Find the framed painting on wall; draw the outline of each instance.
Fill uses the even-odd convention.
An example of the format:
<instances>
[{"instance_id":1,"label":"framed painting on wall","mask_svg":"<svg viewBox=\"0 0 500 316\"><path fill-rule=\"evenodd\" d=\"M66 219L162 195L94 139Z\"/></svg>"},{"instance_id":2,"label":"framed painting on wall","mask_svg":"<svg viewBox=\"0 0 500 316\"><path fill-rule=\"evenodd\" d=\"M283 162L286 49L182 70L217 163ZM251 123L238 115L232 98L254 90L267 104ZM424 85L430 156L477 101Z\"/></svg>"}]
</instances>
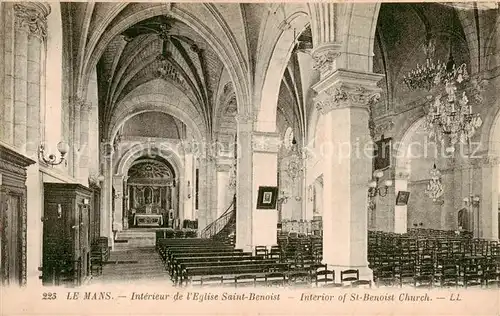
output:
<instances>
[{"instance_id":1,"label":"framed painting on wall","mask_svg":"<svg viewBox=\"0 0 500 316\"><path fill-rule=\"evenodd\" d=\"M398 193L396 199L396 205L398 206L402 206L407 205L409 198L410 192L406 191L398 191Z\"/></svg>"},{"instance_id":2,"label":"framed painting on wall","mask_svg":"<svg viewBox=\"0 0 500 316\"><path fill-rule=\"evenodd\" d=\"M380 140L375 142L374 147L373 170L382 170L387 168L391 166L392 161L392 138L385 138L382 136Z\"/></svg>"},{"instance_id":3,"label":"framed painting on wall","mask_svg":"<svg viewBox=\"0 0 500 316\"><path fill-rule=\"evenodd\" d=\"M258 209L275 209L277 200L278 189L277 187L261 186L260 186L258 191L257 208Z\"/></svg>"}]
</instances>

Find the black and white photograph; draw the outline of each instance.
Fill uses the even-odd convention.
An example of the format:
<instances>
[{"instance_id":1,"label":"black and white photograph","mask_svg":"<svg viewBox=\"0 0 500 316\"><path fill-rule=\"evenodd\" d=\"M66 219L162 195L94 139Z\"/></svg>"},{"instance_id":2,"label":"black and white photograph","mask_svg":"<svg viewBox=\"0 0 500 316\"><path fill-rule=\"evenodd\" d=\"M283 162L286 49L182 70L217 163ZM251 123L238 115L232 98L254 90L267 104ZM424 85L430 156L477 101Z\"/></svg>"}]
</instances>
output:
<instances>
[{"instance_id":1,"label":"black and white photograph","mask_svg":"<svg viewBox=\"0 0 500 316\"><path fill-rule=\"evenodd\" d=\"M311 1L278 2L221 0L209 2L125 1L0 1L0 315L163 315L319 315L319 311L326 315L498 315L500 278L500 2L409 2Z\"/></svg>"}]
</instances>

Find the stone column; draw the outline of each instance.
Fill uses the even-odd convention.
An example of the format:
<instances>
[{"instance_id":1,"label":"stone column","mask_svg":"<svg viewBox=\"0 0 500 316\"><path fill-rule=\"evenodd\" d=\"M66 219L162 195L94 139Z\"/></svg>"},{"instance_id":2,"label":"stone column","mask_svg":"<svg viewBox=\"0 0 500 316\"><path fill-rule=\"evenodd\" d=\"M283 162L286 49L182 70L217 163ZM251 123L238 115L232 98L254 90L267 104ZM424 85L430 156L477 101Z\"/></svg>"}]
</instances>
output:
<instances>
[{"instance_id":1,"label":"stone column","mask_svg":"<svg viewBox=\"0 0 500 316\"><path fill-rule=\"evenodd\" d=\"M217 163L217 198L216 203L217 201L217 212L215 217L218 218L226 211L230 204L232 199L229 194L229 187L228 189L232 161L229 159L224 160L220 159Z\"/></svg>"},{"instance_id":2,"label":"stone column","mask_svg":"<svg viewBox=\"0 0 500 316\"><path fill-rule=\"evenodd\" d=\"M18 151L33 159L38 161L38 148L41 142L40 133L42 86L44 55L47 24L46 18L50 12L50 5L43 3L14 3L5 5L6 18L1 22L5 22L5 54L2 58L5 64L5 85L3 121L3 133L2 140L16 147ZM43 208L42 183L38 163L28 167L26 183L27 191L27 224L29 228L27 232L27 251L26 255L27 263L27 284L40 284L39 269L42 265L42 257L43 225L41 221Z\"/></svg>"},{"instance_id":3,"label":"stone column","mask_svg":"<svg viewBox=\"0 0 500 316\"><path fill-rule=\"evenodd\" d=\"M103 156L101 157L102 165L102 174L104 178L102 185L101 196L101 208L100 206L101 216L100 220L101 236L104 237L108 237L109 246L114 247L113 243L114 241L112 229L112 180L112 145L107 143L101 143L101 152Z\"/></svg>"},{"instance_id":4,"label":"stone column","mask_svg":"<svg viewBox=\"0 0 500 316\"><path fill-rule=\"evenodd\" d=\"M113 224L112 231L123 231L123 201L124 189L123 182L124 180L122 175L114 175L113 178L113 188L115 189L114 204L115 209L113 210L114 214L113 219Z\"/></svg>"},{"instance_id":5,"label":"stone column","mask_svg":"<svg viewBox=\"0 0 500 316\"><path fill-rule=\"evenodd\" d=\"M207 166L206 157L200 157L198 165L199 174L198 179L199 183L198 194L198 231L201 232L209 223L209 214L208 214L210 210L209 205L208 193L207 172Z\"/></svg>"},{"instance_id":6,"label":"stone column","mask_svg":"<svg viewBox=\"0 0 500 316\"><path fill-rule=\"evenodd\" d=\"M186 192L184 202L183 200L184 206L184 219L194 220L194 209L193 205L195 184L194 185L193 168L193 157L192 153L185 153L185 168L184 172L185 184Z\"/></svg>"},{"instance_id":7,"label":"stone column","mask_svg":"<svg viewBox=\"0 0 500 316\"><path fill-rule=\"evenodd\" d=\"M252 163L253 159L252 150L252 133L254 120L253 115L246 113L236 115L237 125L237 149L236 192L236 242L235 247L247 251L252 251L252 214L253 208L256 202L253 198L252 192L253 190Z\"/></svg>"},{"instance_id":8,"label":"stone column","mask_svg":"<svg viewBox=\"0 0 500 316\"><path fill-rule=\"evenodd\" d=\"M482 238L490 240L498 240L499 236L498 226L499 216L499 194L500 160L500 156L493 156L489 155L481 159L481 171L479 175L481 178L479 182L481 187L479 195L480 196L479 207L479 238Z\"/></svg>"},{"instance_id":9,"label":"stone column","mask_svg":"<svg viewBox=\"0 0 500 316\"><path fill-rule=\"evenodd\" d=\"M78 179L81 184L88 186L88 179L90 163L90 146L89 139L90 119L92 107L92 103L82 99L77 99L75 106L75 111L80 111L80 125L79 150L75 162L79 169L78 175Z\"/></svg>"},{"instance_id":10,"label":"stone column","mask_svg":"<svg viewBox=\"0 0 500 316\"><path fill-rule=\"evenodd\" d=\"M372 172L372 157L373 145L369 131L369 104L380 96L379 89L376 84L383 76L371 73L352 72L345 70L338 70L321 79L313 88L318 94L314 101L317 109L324 117L326 131L323 155L324 162L323 227L323 261L340 274L340 270L352 268L359 269L361 278L365 279L372 278L372 271L368 268L367 253L367 191Z\"/></svg>"},{"instance_id":11,"label":"stone column","mask_svg":"<svg viewBox=\"0 0 500 316\"><path fill-rule=\"evenodd\" d=\"M253 209L252 220L252 232L257 232L252 235L252 250L256 246L265 246L269 247L277 244L277 225L278 219L277 208L271 209L257 209L258 190L260 186L269 186L273 187L277 186L278 154L281 139L277 133L261 132L254 131L252 141L253 152L252 167L253 190L252 195Z\"/></svg>"},{"instance_id":12,"label":"stone column","mask_svg":"<svg viewBox=\"0 0 500 316\"><path fill-rule=\"evenodd\" d=\"M125 175L123 183L123 197L124 195L123 204L124 202L123 211L123 217L122 221L123 225L123 230L125 230L129 228L129 226L128 213L130 209L130 199L128 186L127 182L129 177Z\"/></svg>"},{"instance_id":13,"label":"stone column","mask_svg":"<svg viewBox=\"0 0 500 316\"><path fill-rule=\"evenodd\" d=\"M207 220L207 224L211 223L217 219L217 180L216 159L214 156L210 155L207 161L207 191L209 204Z\"/></svg>"}]
</instances>

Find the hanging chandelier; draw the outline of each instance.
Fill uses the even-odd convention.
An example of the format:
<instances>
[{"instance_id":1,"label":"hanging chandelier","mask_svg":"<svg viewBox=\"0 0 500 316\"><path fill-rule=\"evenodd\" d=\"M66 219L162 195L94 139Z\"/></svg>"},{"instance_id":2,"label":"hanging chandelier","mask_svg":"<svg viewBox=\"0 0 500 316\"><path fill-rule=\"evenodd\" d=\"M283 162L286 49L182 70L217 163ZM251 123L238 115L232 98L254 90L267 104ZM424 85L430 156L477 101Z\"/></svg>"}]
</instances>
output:
<instances>
[{"instance_id":1,"label":"hanging chandelier","mask_svg":"<svg viewBox=\"0 0 500 316\"><path fill-rule=\"evenodd\" d=\"M427 196L435 201L443 195L444 191L444 190L441 179L441 173L437 168L435 163L433 167L430 172L431 178L429 182L425 191L425 192Z\"/></svg>"},{"instance_id":2,"label":"hanging chandelier","mask_svg":"<svg viewBox=\"0 0 500 316\"><path fill-rule=\"evenodd\" d=\"M236 158L231 166L229 173L229 179L228 188L231 189L235 189L236 187Z\"/></svg>"},{"instance_id":3,"label":"hanging chandelier","mask_svg":"<svg viewBox=\"0 0 500 316\"><path fill-rule=\"evenodd\" d=\"M293 181L298 177L302 175L303 171L303 161L301 155L301 153L298 148L295 138L294 137L291 143L291 148L289 154L285 157L286 161L286 171L291 180Z\"/></svg>"},{"instance_id":4,"label":"hanging chandelier","mask_svg":"<svg viewBox=\"0 0 500 316\"><path fill-rule=\"evenodd\" d=\"M467 71L467 65L464 63L457 67L453 58L451 40L450 40L448 61L446 63L438 61L436 64L433 59L435 45L433 40L429 40L425 49L426 57L426 62L424 66L417 65L417 68L409 72L403 79L404 82L410 90L425 89L429 91L438 87L437 93L428 97L429 103L428 110L425 122L425 127L430 132L430 136L443 144L447 137L453 148L456 143L466 143L474 134L478 128L483 124L480 115L472 112L472 103L468 96L472 91L473 101L481 102L480 87L477 83L477 80L471 80Z\"/></svg>"}]
</instances>

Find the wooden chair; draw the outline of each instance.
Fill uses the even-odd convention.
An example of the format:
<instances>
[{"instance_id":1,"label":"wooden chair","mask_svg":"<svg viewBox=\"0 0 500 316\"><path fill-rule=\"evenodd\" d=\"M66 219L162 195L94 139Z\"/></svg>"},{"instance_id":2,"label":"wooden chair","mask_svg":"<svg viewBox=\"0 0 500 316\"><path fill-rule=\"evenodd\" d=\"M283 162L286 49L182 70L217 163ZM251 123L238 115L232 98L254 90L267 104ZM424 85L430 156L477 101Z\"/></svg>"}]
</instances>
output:
<instances>
[{"instance_id":1,"label":"wooden chair","mask_svg":"<svg viewBox=\"0 0 500 316\"><path fill-rule=\"evenodd\" d=\"M311 286L312 282L310 273L306 271L291 271L293 272L289 272L288 279L288 283L290 286L305 287Z\"/></svg>"},{"instance_id":2,"label":"wooden chair","mask_svg":"<svg viewBox=\"0 0 500 316\"><path fill-rule=\"evenodd\" d=\"M446 265L441 268L441 269L439 277L440 285L442 287L458 287L459 283L459 273L458 269L456 265Z\"/></svg>"},{"instance_id":3,"label":"wooden chair","mask_svg":"<svg viewBox=\"0 0 500 316\"><path fill-rule=\"evenodd\" d=\"M350 285L350 283L355 281L359 280L359 270L357 269L347 269L349 270L345 270L341 271L341 283L343 286ZM350 282L346 284L345 282Z\"/></svg>"},{"instance_id":4,"label":"wooden chair","mask_svg":"<svg viewBox=\"0 0 500 316\"><path fill-rule=\"evenodd\" d=\"M335 271L327 269L326 265L324 265L324 267L317 270L316 269L315 278L315 285L318 287L342 287L342 284L337 283L336 285L335 280Z\"/></svg>"},{"instance_id":5,"label":"wooden chair","mask_svg":"<svg viewBox=\"0 0 500 316\"><path fill-rule=\"evenodd\" d=\"M377 269L376 272L376 277L375 281L377 286L391 286L395 285L396 281L395 273L393 265L389 265L387 266L383 266Z\"/></svg>"},{"instance_id":6,"label":"wooden chair","mask_svg":"<svg viewBox=\"0 0 500 316\"><path fill-rule=\"evenodd\" d=\"M434 279L433 275L420 275L414 277L414 287L417 288L431 288L433 287Z\"/></svg>"},{"instance_id":7,"label":"wooden chair","mask_svg":"<svg viewBox=\"0 0 500 316\"><path fill-rule=\"evenodd\" d=\"M266 286L272 287L275 286L283 286L286 284L287 280L286 274L283 272L273 272L265 274L265 282Z\"/></svg>"},{"instance_id":8,"label":"wooden chair","mask_svg":"<svg viewBox=\"0 0 500 316\"><path fill-rule=\"evenodd\" d=\"M255 249L255 256L260 256L264 257L264 258L268 256L268 251L266 246L256 246Z\"/></svg>"}]
</instances>

